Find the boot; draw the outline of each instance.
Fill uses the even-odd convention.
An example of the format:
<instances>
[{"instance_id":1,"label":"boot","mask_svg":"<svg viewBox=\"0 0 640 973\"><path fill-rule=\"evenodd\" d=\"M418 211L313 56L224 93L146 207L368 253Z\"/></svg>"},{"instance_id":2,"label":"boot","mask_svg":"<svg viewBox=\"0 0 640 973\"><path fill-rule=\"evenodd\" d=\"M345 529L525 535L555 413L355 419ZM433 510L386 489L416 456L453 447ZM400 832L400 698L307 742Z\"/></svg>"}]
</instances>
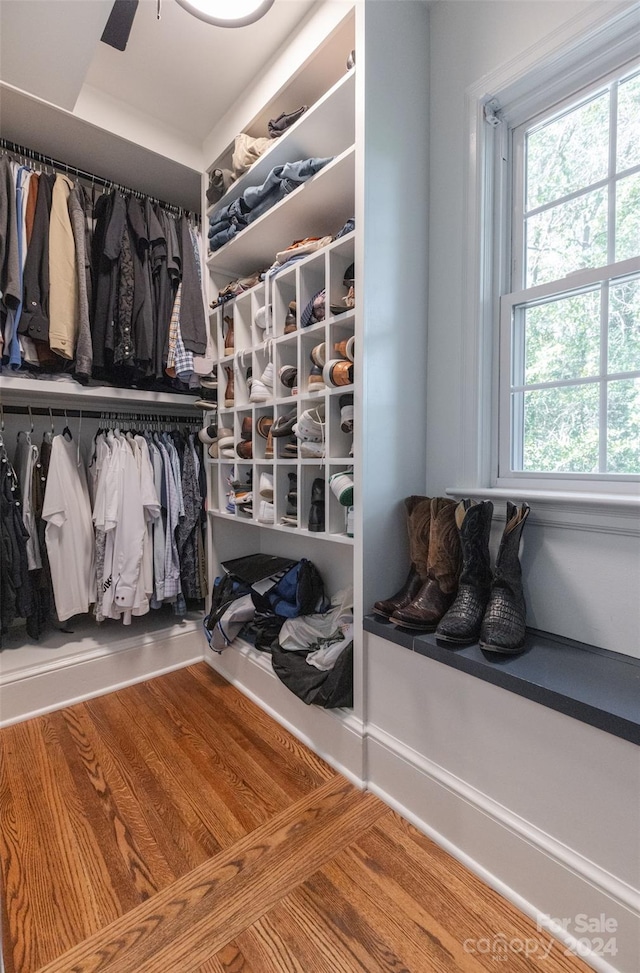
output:
<instances>
[{"instance_id":1,"label":"boot","mask_svg":"<svg viewBox=\"0 0 640 973\"><path fill-rule=\"evenodd\" d=\"M374 611L388 619L396 611L409 605L418 593L427 576L427 555L429 539L430 511L431 498L413 495L404 500L407 513L407 525L409 538L410 566L409 572L401 589L389 598L384 600L378 601L374 604Z\"/></svg>"},{"instance_id":2,"label":"boot","mask_svg":"<svg viewBox=\"0 0 640 973\"><path fill-rule=\"evenodd\" d=\"M519 559L519 545L523 528L530 511L529 504L523 503L520 508L507 500L507 520L497 556L492 586L480 633L480 646L485 649L506 654L515 653L523 646L525 637L526 606L522 587L521 570Z\"/></svg>"},{"instance_id":3,"label":"boot","mask_svg":"<svg viewBox=\"0 0 640 973\"><path fill-rule=\"evenodd\" d=\"M473 500L462 500L455 510L455 518L459 534L462 554L462 567L457 595L453 604L442 619L436 630L437 638L445 641L463 645L477 642L491 587L491 578L489 542L493 504L489 501L478 503Z\"/></svg>"},{"instance_id":4,"label":"boot","mask_svg":"<svg viewBox=\"0 0 640 973\"><path fill-rule=\"evenodd\" d=\"M323 532L325 529L325 503L324 480L321 478L315 478L312 483L310 509L308 523L308 530L312 532Z\"/></svg>"},{"instance_id":5,"label":"boot","mask_svg":"<svg viewBox=\"0 0 640 973\"><path fill-rule=\"evenodd\" d=\"M232 366L225 366L225 372L227 376L227 383L225 391L224 403L225 407L232 407L234 404L234 372Z\"/></svg>"},{"instance_id":6,"label":"boot","mask_svg":"<svg viewBox=\"0 0 640 973\"><path fill-rule=\"evenodd\" d=\"M432 498L430 510L430 524L427 569L427 578L414 600L405 608L397 610L391 617L391 622L403 627L425 631L433 631L453 601L456 593L460 568L460 542L455 520L456 502L445 498Z\"/></svg>"},{"instance_id":7,"label":"boot","mask_svg":"<svg viewBox=\"0 0 640 973\"><path fill-rule=\"evenodd\" d=\"M230 355L234 353L234 322L232 317L224 316L225 331L224 344L224 355Z\"/></svg>"}]
</instances>

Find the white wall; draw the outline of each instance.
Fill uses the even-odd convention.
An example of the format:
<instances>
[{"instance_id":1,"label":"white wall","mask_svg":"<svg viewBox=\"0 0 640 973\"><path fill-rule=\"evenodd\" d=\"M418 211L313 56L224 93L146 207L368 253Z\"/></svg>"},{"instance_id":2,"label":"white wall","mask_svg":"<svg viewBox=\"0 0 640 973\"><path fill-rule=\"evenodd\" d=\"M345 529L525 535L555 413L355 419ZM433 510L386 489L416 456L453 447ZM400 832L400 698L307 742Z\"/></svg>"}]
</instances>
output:
<instances>
[{"instance_id":1,"label":"white wall","mask_svg":"<svg viewBox=\"0 0 640 973\"><path fill-rule=\"evenodd\" d=\"M463 447L475 434L462 414L462 352L466 321L463 300L464 259L467 234L472 231L464 205L466 186L465 156L468 138L465 119L465 90L514 60L576 17L576 37L585 26L579 19L616 4L565 2L461 2L445 0L430 8L430 104L429 315L427 381L427 494L442 495L448 487L468 486L463 469ZM530 623L540 629L635 656L640 656L640 541L637 518L628 518L611 533L592 533L583 527L566 531L549 526L548 509L531 499L532 513L523 536L523 565ZM505 502L496 502L496 514L504 516Z\"/></svg>"},{"instance_id":2,"label":"white wall","mask_svg":"<svg viewBox=\"0 0 640 973\"><path fill-rule=\"evenodd\" d=\"M365 641L367 719L366 766L370 786L535 918L539 912L570 920L569 933L577 934L575 916L604 914L617 923L615 956L590 955L587 960L598 969L636 971L640 966L639 884L640 866L640 764L637 746L371 635ZM462 374L461 357L465 327L462 286L468 218L464 210L466 169L465 89L519 56L551 32L597 5L571 2L461 2L445 0L430 7L428 50L430 64L429 181L429 294L427 376L427 495L440 495L461 481L463 466ZM608 530L591 531L588 511L569 508L570 528L554 525L559 510L536 510L535 505L524 535L523 561L531 625L631 654L638 654L640 567L637 526L630 516L610 523ZM498 501L492 546L497 546L504 518L504 501Z\"/></svg>"}]
</instances>

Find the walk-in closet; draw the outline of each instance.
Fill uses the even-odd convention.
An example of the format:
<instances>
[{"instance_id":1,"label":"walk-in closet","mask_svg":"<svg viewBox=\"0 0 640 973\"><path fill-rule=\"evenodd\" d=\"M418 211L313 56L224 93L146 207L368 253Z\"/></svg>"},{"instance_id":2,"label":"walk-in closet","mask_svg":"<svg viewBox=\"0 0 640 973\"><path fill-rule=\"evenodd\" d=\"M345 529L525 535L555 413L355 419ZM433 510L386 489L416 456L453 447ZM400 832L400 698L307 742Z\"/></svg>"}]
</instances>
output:
<instances>
[{"instance_id":1,"label":"walk-in closet","mask_svg":"<svg viewBox=\"0 0 640 973\"><path fill-rule=\"evenodd\" d=\"M0 0L0 741L1 973L247 973L478 972L491 966L551 973L635 973L640 966L639 547L637 475L575 481L522 471L501 438L535 397L582 395L610 421L609 384L637 398L637 250L615 214L615 192L635 201L640 167L633 130L640 108L640 7L637 0L503 0L265 0L234 24L213 0ZM544 358L549 380L527 365L535 312L553 302L551 286L502 288L520 269L509 248L557 210L554 189L568 212L593 195L595 219L614 225L607 253L624 264L625 326L606 339L607 287L586 264L567 285L572 299L598 302L601 334L583 327L600 365L568 365L557 351ZM488 590L498 586L497 560L515 512L519 517L514 556L522 637L504 653L437 635L437 625L413 628L398 616L431 579L427 550L442 509L459 548L464 514L482 509ZM607 174L540 179L540 200L527 209L518 168L532 140L579 114L596 126L596 88L608 91L608 122L589 144ZM538 130L533 113L544 93L546 115ZM447 608L463 572L460 549ZM589 222L579 247L596 246ZM414 529L413 510L423 510L422 536ZM548 157L576 149L568 137ZM630 251L615 257L615 234Z\"/></svg>"}]
</instances>

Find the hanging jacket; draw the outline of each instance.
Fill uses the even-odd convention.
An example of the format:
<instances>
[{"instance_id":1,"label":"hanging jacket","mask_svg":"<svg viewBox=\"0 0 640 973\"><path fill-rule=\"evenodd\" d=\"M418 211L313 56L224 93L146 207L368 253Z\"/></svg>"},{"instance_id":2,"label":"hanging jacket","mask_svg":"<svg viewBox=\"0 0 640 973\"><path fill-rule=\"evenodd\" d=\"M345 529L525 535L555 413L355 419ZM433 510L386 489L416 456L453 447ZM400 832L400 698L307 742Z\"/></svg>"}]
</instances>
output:
<instances>
[{"instance_id":1,"label":"hanging jacket","mask_svg":"<svg viewBox=\"0 0 640 973\"><path fill-rule=\"evenodd\" d=\"M24 304L19 329L21 333L26 334L33 340L48 343L49 337L49 229L53 184L56 176L41 175L38 182L38 192L31 240L27 253L23 276L24 286Z\"/></svg>"}]
</instances>

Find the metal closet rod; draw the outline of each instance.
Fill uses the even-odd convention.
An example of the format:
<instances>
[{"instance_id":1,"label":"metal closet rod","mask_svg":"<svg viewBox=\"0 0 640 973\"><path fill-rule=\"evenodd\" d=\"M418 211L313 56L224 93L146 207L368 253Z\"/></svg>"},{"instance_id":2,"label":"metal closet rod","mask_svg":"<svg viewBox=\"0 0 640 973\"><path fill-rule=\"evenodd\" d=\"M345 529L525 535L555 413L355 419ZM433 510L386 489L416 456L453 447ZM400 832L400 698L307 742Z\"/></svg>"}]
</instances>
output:
<instances>
[{"instance_id":1,"label":"metal closet rod","mask_svg":"<svg viewBox=\"0 0 640 973\"><path fill-rule=\"evenodd\" d=\"M17 415L42 416L48 417L55 416L69 418L95 418L107 421L137 422L141 423L150 422L166 424L172 422L178 425L192 425L200 427L201 423L197 417L172 414L163 414L115 410L111 409L95 410L55 408L43 408L39 407L3 405L0 412L6 415L10 414Z\"/></svg>"},{"instance_id":2,"label":"metal closet rod","mask_svg":"<svg viewBox=\"0 0 640 973\"><path fill-rule=\"evenodd\" d=\"M123 192L141 198L147 198L163 207L180 215L184 213L189 217L200 220L200 215L175 204L172 204L146 193L122 185L114 181L79 168L3 138L0 138L0 147L8 152L22 157L26 160L30 160L67 172L75 173L76 177L90 181L95 185L107 188L115 188Z\"/></svg>"}]
</instances>

